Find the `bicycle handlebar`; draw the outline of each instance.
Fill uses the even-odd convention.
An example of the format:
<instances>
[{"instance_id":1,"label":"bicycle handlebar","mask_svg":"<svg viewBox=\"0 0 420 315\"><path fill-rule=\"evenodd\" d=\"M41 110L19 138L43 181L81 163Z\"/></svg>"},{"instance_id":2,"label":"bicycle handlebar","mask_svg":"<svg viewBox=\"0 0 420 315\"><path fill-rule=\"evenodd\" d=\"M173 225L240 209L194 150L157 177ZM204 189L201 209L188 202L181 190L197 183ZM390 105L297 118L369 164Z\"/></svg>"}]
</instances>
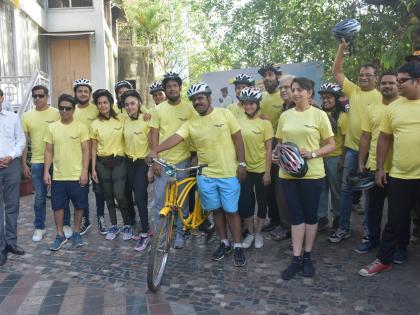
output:
<instances>
[{"instance_id":1,"label":"bicycle handlebar","mask_svg":"<svg viewBox=\"0 0 420 315\"><path fill-rule=\"evenodd\" d=\"M193 170L198 170L200 174L202 168L207 167L208 167L208 164L201 164L196 166L192 166L187 168L178 168L171 164L165 162L164 160L160 159L152 159L152 161L160 165L165 168L164 169L165 173L170 176L174 176L176 173L181 172L185 172Z\"/></svg>"}]
</instances>

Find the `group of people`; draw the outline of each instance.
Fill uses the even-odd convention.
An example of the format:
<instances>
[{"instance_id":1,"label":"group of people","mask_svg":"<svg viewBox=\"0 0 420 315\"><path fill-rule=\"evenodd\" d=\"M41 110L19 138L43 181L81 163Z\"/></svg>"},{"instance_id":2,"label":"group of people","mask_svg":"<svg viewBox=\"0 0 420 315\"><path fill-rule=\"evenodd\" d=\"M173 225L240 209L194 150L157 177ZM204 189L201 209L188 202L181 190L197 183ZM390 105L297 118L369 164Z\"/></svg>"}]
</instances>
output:
<instances>
[{"instance_id":1,"label":"group of people","mask_svg":"<svg viewBox=\"0 0 420 315\"><path fill-rule=\"evenodd\" d=\"M282 272L282 278L289 281L300 271L306 277L311 277L316 273L311 257L317 232L329 226L331 215L333 232L328 239L333 244L350 238L350 220L355 188L347 178L357 173L375 172L376 185L365 190L365 235L355 252L365 253L379 247L377 259L359 271L361 276L372 276L391 267L392 262L401 263L407 259L407 248L411 233L411 216L420 192L420 107L420 57L413 54L397 72L385 72L379 76L375 64L361 65L357 84L350 81L343 72L343 61L348 44L344 39L339 46L333 67L335 82L323 84L316 92L314 82L308 78L285 75L277 64L267 64L259 68L265 88L264 92L255 87L255 79L247 74L236 75L234 83L237 102L221 108L213 106L210 87L205 83L193 84L187 91L188 101L181 97L183 82L177 73L167 72L162 81L153 83L149 89L156 105L147 109L141 96L128 81L119 81L115 87L115 104L113 94L105 88L93 91L91 82L86 79L75 80L73 95L63 94L58 98L57 109L48 105L48 88L39 85L31 88L35 109L24 114L21 123L15 114L0 109L0 178L5 212L1 210L0 221L6 219L6 230L0 226L0 266L6 262L7 252L25 254L16 243L20 172L32 179L35 189L33 242L40 242L45 234L46 194L50 185L57 236L50 248L56 252L71 238L75 247L83 246L82 236L91 228L88 196L90 179L95 194L98 231L111 241L121 234L123 240L137 239L135 250L145 251L153 235L153 229L165 200L165 188L168 178L162 167L152 161L157 157L181 169L197 163L207 165L196 179L203 210L212 212L215 228L220 241L212 256L212 260L221 260L233 251L234 266L244 266L246 262L245 250L253 245L257 250L264 246L263 232L270 232L270 237L277 241L291 238L293 253L291 264ZM181 221L176 217L174 247L179 249L185 246L185 233ZM381 237L381 223L385 199L388 199L388 219ZM74 229L70 227L69 200L74 205ZM139 234L133 231L136 220L136 207L138 211L141 227ZM108 210L110 226L106 227L104 215L105 202ZM313 99L317 91L323 103L318 107ZM123 223L120 228L117 218L117 207L121 212ZM31 167L27 163L28 146L24 143L30 143ZM152 205L148 194L151 183L153 192ZM184 203L183 215L188 215L188 203ZM413 238L419 237L419 226L414 229ZM228 236L227 225L231 231L232 243Z\"/></svg>"}]
</instances>

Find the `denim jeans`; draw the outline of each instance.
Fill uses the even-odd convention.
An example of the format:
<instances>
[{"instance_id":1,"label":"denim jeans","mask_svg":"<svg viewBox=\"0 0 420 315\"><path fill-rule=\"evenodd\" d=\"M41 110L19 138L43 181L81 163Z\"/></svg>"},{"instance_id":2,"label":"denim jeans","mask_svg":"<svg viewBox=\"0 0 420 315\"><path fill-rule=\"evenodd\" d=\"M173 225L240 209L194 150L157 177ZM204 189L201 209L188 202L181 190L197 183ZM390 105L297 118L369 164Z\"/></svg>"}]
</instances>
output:
<instances>
[{"instance_id":1,"label":"denim jeans","mask_svg":"<svg viewBox=\"0 0 420 315\"><path fill-rule=\"evenodd\" d=\"M337 170L339 162L341 158L340 156L336 156L332 157L324 157L324 164L326 175L325 180L324 178L323 188L320 199L318 211L318 218L328 217L329 201L329 194L331 194L331 206L333 210L334 217L339 216L340 200L341 187L342 177L342 173Z\"/></svg>"},{"instance_id":2,"label":"denim jeans","mask_svg":"<svg viewBox=\"0 0 420 315\"><path fill-rule=\"evenodd\" d=\"M34 209L35 215L34 225L35 229L45 229L46 207L47 185L44 184L43 175L44 177L44 163L33 163L31 166L32 183L34 187L35 191ZM68 204L64 211L64 225L70 225L70 212ZM52 171L53 167L51 166L50 173L52 176Z\"/></svg>"},{"instance_id":3,"label":"denim jeans","mask_svg":"<svg viewBox=\"0 0 420 315\"><path fill-rule=\"evenodd\" d=\"M159 213L165 202L165 188L168 181L169 177L163 170L161 176L155 176L154 187L154 202L152 210L153 229L154 231L156 227L159 219L160 214ZM183 228L183 226L179 219L176 213L174 223L176 227L177 232L180 232ZM174 165L178 168L186 168L190 166L190 161L189 159ZM188 201L187 199L184 203L182 210L184 217L187 217L189 213ZM188 177L189 173L187 172L183 172L176 175L178 181ZM178 190L182 190L184 186L180 186Z\"/></svg>"},{"instance_id":4,"label":"denim jeans","mask_svg":"<svg viewBox=\"0 0 420 315\"><path fill-rule=\"evenodd\" d=\"M352 150L354 149L347 148L344 163L340 199L340 229L348 231L350 228L350 220L353 201L352 197L353 193L351 185L347 181L348 174L352 171L357 171L358 167L358 151Z\"/></svg>"}]
</instances>

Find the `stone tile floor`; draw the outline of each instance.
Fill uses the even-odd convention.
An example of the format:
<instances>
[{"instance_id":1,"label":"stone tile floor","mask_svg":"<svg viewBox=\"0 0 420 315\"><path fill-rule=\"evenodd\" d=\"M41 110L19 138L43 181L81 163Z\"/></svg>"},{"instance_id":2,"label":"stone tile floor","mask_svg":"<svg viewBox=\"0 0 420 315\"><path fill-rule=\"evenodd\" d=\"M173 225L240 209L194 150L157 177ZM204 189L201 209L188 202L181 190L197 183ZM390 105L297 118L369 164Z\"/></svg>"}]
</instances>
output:
<instances>
[{"instance_id":1,"label":"stone tile floor","mask_svg":"<svg viewBox=\"0 0 420 315\"><path fill-rule=\"evenodd\" d=\"M374 258L375 252L361 255L352 252L361 237L361 215L353 214L353 237L338 245L332 245L327 242L328 233L319 233L313 255L317 272L313 279L299 277L288 282L281 280L280 274L290 261L290 241L276 242L266 239L264 249L251 249L247 251L248 265L243 268L234 268L231 256L219 262L212 262L209 257L218 243L215 238L206 246L202 237L189 237L186 248L172 251L167 267L164 282L159 292L155 294L148 291L146 285L147 253L138 253L133 250L135 241L107 240L96 232L96 223L84 238L85 246L75 251L68 242L61 251L53 253L47 249L55 236L52 214L48 207L47 221L48 231L43 241L35 244L31 240L33 229L33 195L21 198L19 225L19 243L27 252L23 257L10 255L7 264L0 268L0 314L76 314L148 314L153 315L180 314L184 315L259 314L420 314L420 245L409 245L409 260L403 265L394 266L391 271L369 279L357 275L359 268ZM90 196L91 208L94 209L94 196ZM91 220L95 223L94 214L91 210Z\"/></svg>"}]
</instances>

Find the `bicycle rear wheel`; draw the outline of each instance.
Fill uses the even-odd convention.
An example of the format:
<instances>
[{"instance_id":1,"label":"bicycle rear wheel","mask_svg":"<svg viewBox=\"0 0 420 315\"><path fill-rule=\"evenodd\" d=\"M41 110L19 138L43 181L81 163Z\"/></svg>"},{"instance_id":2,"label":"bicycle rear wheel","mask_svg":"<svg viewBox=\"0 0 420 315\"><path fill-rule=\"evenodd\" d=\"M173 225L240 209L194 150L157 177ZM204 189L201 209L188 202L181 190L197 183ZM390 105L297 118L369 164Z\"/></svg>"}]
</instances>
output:
<instances>
[{"instance_id":1,"label":"bicycle rear wheel","mask_svg":"<svg viewBox=\"0 0 420 315\"><path fill-rule=\"evenodd\" d=\"M152 292L156 292L160 286L162 281L171 245L173 230L174 217L172 210L165 216L160 216L158 224L156 230L154 234L148 261L147 281L148 287Z\"/></svg>"}]
</instances>

